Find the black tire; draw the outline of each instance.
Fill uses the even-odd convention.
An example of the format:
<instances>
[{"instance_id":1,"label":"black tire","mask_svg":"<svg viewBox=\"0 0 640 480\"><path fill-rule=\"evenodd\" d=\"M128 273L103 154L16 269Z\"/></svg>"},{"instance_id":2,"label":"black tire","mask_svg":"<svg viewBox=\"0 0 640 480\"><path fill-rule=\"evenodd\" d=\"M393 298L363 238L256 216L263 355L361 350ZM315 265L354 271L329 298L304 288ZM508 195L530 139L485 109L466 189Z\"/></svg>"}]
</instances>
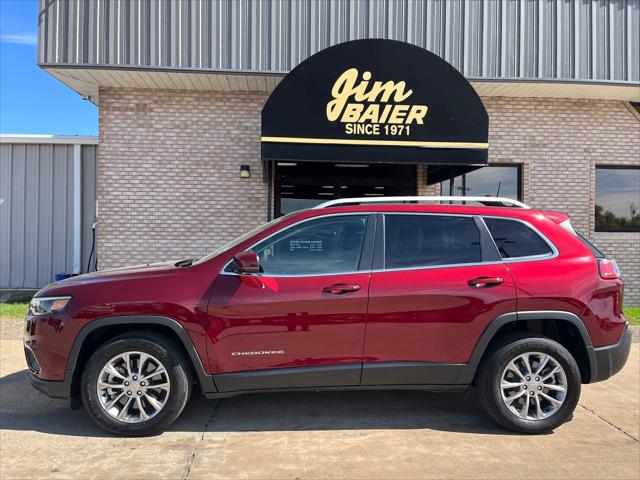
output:
<instances>
[{"instance_id":1,"label":"black tire","mask_svg":"<svg viewBox=\"0 0 640 480\"><path fill-rule=\"evenodd\" d=\"M83 371L81 381L81 392L83 403L91 417L101 428L118 435L131 436L141 436L157 434L162 432L180 415L187 403L191 392L192 380L191 366L180 349L171 338L154 332L136 331L118 336L102 345L91 355ZM170 390L164 407L154 416L148 420L137 423L127 423L113 418L102 408L96 387L99 374L104 365L112 358L117 355L129 351L138 351L153 355L165 366L170 383Z\"/></svg>"},{"instance_id":2,"label":"black tire","mask_svg":"<svg viewBox=\"0 0 640 480\"><path fill-rule=\"evenodd\" d=\"M579 400L581 388L581 378L578 365L570 353L560 344L548 338L531 333L519 333L504 338L488 352L480 367L476 381L476 386L481 404L487 413L502 426L515 432L529 434L539 434L548 433L566 421L570 420ZM520 417L509 409L502 398L500 386L503 371L511 361L520 355L528 352L539 352L548 354L554 358L564 370L567 380L567 391L563 402L556 412L546 418L531 420Z\"/></svg>"}]
</instances>

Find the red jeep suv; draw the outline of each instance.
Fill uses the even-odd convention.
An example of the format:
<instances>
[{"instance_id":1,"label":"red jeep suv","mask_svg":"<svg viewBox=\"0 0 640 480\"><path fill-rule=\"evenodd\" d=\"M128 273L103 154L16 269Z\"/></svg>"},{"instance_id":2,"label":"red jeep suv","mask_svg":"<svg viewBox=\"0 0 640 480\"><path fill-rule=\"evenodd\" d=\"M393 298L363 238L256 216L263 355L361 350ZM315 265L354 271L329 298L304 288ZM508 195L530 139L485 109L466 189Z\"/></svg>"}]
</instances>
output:
<instances>
[{"instance_id":1,"label":"red jeep suv","mask_svg":"<svg viewBox=\"0 0 640 480\"><path fill-rule=\"evenodd\" d=\"M513 200L480 197L481 204L436 204L423 202L441 197L378 198L336 200L278 218L242 236L202 258L101 271L54 283L39 291L33 299L26 320L24 343L30 383L51 397L71 399L72 407L84 406L103 429L122 435L143 435L162 431L182 413L194 385L208 398L221 398L249 392L340 389L412 389L444 391L474 387L486 411L503 426L521 433L545 433L569 419L578 402L582 383L603 381L623 368L630 350L631 334L622 312L623 284L616 264L573 230L566 214L531 209Z\"/></svg>"}]
</instances>

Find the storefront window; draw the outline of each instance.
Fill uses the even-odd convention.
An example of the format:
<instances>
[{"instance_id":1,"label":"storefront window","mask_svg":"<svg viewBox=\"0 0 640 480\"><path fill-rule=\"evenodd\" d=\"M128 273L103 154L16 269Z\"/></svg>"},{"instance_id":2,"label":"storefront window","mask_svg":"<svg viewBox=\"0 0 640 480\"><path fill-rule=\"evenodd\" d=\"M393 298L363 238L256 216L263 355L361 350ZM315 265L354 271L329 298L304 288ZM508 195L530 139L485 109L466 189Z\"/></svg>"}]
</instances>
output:
<instances>
[{"instance_id":1,"label":"storefront window","mask_svg":"<svg viewBox=\"0 0 640 480\"><path fill-rule=\"evenodd\" d=\"M441 187L441 194L447 196L451 195L458 196L498 196L521 200L521 165L490 165L459 176L455 177L453 181L453 189L451 189L451 181L449 180L442 182Z\"/></svg>"},{"instance_id":2,"label":"storefront window","mask_svg":"<svg viewBox=\"0 0 640 480\"><path fill-rule=\"evenodd\" d=\"M596 166L595 218L595 231L640 231L640 167L633 168Z\"/></svg>"}]
</instances>

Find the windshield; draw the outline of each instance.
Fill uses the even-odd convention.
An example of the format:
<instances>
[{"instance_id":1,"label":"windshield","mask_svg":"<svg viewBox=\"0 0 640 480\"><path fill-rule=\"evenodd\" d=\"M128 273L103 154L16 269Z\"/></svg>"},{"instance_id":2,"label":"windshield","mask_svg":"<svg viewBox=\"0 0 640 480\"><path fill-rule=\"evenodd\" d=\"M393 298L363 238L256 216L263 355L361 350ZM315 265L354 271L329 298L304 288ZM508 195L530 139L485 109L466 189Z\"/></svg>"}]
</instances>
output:
<instances>
[{"instance_id":1,"label":"windshield","mask_svg":"<svg viewBox=\"0 0 640 480\"><path fill-rule=\"evenodd\" d=\"M256 235L272 226L281 222L300 212L298 211L286 215L272 220L269 222L259 226L218 248L207 255L194 262L193 265L201 264L213 258L218 255L231 249L255 235Z\"/></svg>"}]
</instances>

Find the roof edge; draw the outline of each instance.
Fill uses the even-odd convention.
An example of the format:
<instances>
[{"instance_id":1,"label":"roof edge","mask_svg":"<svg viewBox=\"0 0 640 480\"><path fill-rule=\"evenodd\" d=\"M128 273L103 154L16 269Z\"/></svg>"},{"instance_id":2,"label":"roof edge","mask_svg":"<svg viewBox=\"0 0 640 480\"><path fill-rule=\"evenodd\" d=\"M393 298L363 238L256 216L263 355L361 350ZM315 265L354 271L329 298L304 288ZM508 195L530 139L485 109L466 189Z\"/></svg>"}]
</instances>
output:
<instances>
[{"instance_id":1,"label":"roof edge","mask_svg":"<svg viewBox=\"0 0 640 480\"><path fill-rule=\"evenodd\" d=\"M0 134L0 143L5 144L63 144L74 145L78 144L83 145L98 145L98 136L92 136L59 135L39 134Z\"/></svg>"},{"instance_id":2,"label":"roof edge","mask_svg":"<svg viewBox=\"0 0 640 480\"><path fill-rule=\"evenodd\" d=\"M49 62L38 62L38 66L45 70L50 68L76 70L82 69L120 70L127 71L150 72L179 73L184 73L200 75L213 74L248 76L272 76L282 78L290 72L284 71L251 70L243 69L209 69L203 68L195 69L178 67L158 66L144 66L120 64L116 65L112 64L90 63L81 64L75 63ZM497 82L504 83L508 82L521 83L562 83L616 86L640 86L640 81L628 80L590 79L584 78L510 77L464 76L469 82Z\"/></svg>"},{"instance_id":3,"label":"roof edge","mask_svg":"<svg viewBox=\"0 0 640 480\"><path fill-rule=\"evenodd\" d=\"M243 74L239 72L228 74L211 71L189 71L173 69L111 68L94 68L82 67L68 68L49 65L40 67L46 72L94 104L99 105L99 88L130 88L162 90L195 90L272 92L284 75L275 75ZM554 98L627 101L640 103L640 83L604 81L597 82L555 79L520 79L482 78L466 77L480 97L513 97Z\"/></svg>"}]
</instances>

